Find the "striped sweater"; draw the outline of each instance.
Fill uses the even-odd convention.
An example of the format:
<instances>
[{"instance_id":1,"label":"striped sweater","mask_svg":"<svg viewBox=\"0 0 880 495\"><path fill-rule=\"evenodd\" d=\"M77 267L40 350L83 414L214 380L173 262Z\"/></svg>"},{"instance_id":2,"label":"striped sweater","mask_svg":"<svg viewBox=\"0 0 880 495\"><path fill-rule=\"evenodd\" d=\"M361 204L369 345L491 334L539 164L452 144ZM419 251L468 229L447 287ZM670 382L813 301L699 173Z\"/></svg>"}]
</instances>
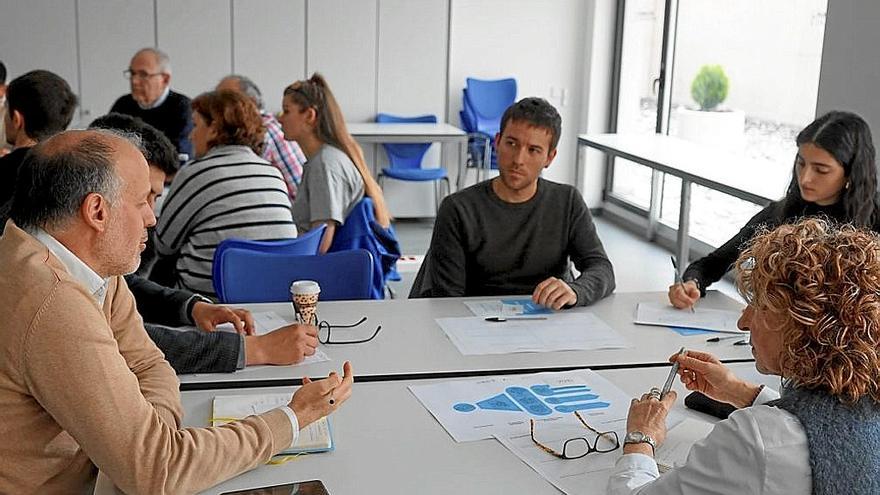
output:
<instances>
[{"instance_id":1,"label":"striped sweater","mask_svg":"<svg viewBox=\"0 0 880 495\"><path fill-rule=\"evenodd\" d=\"M189 163L174 178L157 224L157 251L161 257L177 257L176 266L179 286L197 293L214 296L211 276L214 251L221 241L230 238L240 238L252 240L272 240L294 238L297 232L291 213L291 206L286 185L279 170L254 153L248 146L216 146L202 157Z\"/></svg>"}]
</instances>

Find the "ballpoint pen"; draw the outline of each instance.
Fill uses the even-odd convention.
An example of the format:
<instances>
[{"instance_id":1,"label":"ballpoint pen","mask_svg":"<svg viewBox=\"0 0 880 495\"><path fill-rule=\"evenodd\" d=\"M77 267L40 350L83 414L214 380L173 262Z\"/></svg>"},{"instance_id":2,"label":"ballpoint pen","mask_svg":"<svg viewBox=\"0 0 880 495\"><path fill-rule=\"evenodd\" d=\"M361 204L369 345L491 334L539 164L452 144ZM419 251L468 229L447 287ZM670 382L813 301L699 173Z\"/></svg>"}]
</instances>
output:
<instances>
[{"instance_id":1,"label":"ballpoint pen","mask_svg":"<svg viewBox=\"0 0 880 495\"><path fill-rule=\"evenodd\" d=\"M712 337L707 339L706 342L719 342L725 340L731 339L735 339L737 338L741 339L744 337L741 335L727 335L729 336L719 337L721 336Z\"/></svg>"},{"instance_id":2,"label":"ballpoint pen","mask_svg":"<svg viewBox=\"0 0 880 495\"><path fill-rule=\"evenodd\" d=\"M661 392L661 399L668 393L672 386L674 378L680 366L679 362L675 361L672 366L666 381ZM679 356L683 356L687 354L687 351L683 346L678 353Z\"/></svg>"},{"instance_id":3,"label":"ballpoint pen","mask_svg":"<svg viewBox=\"0 0 880 495\"><path fill-rule=\"evenodd\" d=\"M674 269L674 280L675 284L683 285L683 281L681 272L679 270L677 262L675 256L670 256L671 263ZM691 313L695 312L694 306L692 304L689 309L690 309Z\"/></svg>"}]
</instances>

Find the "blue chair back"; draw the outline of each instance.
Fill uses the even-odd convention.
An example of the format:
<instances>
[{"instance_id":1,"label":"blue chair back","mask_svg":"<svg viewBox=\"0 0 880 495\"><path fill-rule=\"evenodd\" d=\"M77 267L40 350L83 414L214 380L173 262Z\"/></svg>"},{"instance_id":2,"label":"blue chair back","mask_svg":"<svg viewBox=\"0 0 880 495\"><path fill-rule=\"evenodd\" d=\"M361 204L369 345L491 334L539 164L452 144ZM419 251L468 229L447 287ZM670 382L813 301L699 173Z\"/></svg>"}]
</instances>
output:
<instances>
[{"instance_id":1,"label":"blue chair back","mask_svg":"<svg viewBox=\"0 0 880 495\"><path fill-rule=\"evenodd\" d=\"M229 248L219 265L218 276L214 280L215 287L223 295L221 302L230 303L290 302L289 284L297 280L316 280L321 288L320 299L325 301L340 300L370 299L373 277L373 260L369 252L362 249L343 251L322 255L298 255L282 253L269 253L239 248Z\"/></svg>"},{"instance_id":2,"label":"blue chair back","mask_svg":"<svg viewBox=\"0 0 880 495\"><path fill-rule=\"evenodd\" d=\"M503 112L516 101L517 87L516 80L511 78L496 80L483 80L467 77L464 98L469 109L476 118L476 131L485 133L493 137L498 131Z\"/></svg>"},{"instance_id":3,"label":"blue chair back","mask_svg":"<svg viewBox=\"0 0 880 495\"><path fill-rule=\"evenodd\" d=\"M416 169L421 167L422 160L432 143L408 143L406 144L382 144L388 156L391 168L410 169ZM376 119L376 123L437 123L437 117L434 115L425 115L413 117L405 117L382 113L378 113Z\"/></svg>"},{"instance_id":4,"label":"blue chair back","mask_svg":"<svg viewBox=\"0 0 880 495\"><path fill-rule=\"evenodd\" d=\"M375 219L374 208L372 200L365 196L354 208L345 221L336 231L332 243L328 252L334 252L355 249L365 249L373 255L373 278L371 294L371 299L384 299L384 288L387 281L392 280L402 280L396 269L396 261L401 257L401 250L392 225L385 230Z\"/></svg>"},{"instance_id":5,"label":"blue chair back","mask_svg":"<svg viewBox=\"0 0 880 495\"><path fill-rule=\"evenodd\" d=\"M212 268L212 276L214 288L218 298L222 301L224 297L222 286L217 283L219 270L226 252L229 248L235 248L268 253L276 253L292 255L313 255L318 254L320 243L327 225L322 225L318 228L315 228L296 238L276 241L260 241L232 238L222 241L215 250Z\"/></svg>"}]
</instances>

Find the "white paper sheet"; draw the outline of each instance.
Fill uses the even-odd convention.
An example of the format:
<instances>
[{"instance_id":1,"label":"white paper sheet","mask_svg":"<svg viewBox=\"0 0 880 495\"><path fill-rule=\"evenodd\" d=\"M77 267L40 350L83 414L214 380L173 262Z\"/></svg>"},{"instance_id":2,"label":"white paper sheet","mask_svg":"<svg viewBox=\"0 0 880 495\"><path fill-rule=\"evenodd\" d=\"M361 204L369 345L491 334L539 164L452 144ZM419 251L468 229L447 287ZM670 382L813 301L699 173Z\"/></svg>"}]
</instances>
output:
<instances>
[{"instance_id":1,"label":"white paper sheet","mask_svg":"<svg viewBox=\"0 0 880 495\"><path fill-rule=\"evenodd\" d=\"M521 431L529 426L529 419L543 420L565 416L572 416L575 409L593 426L599 429L609 429L604 424L625 418L630 404L630 397L606 379L590 370L585 369L566 372L497 376L410 386L410 390L457 442L471 441L490 438L494 435Z\"/></svg>"},{"instance_id":2,"label":"white paper sheet","mask_svg":"<svg viewBox=\"0 0 880 495\"><path fill-rule=\"evenodd\" d=\"M661 472L684 465L693 444L705 438L714 428L715 424L691 418L687 418L676 426L668 431L666 439L656 453L656 460Z\"/></svg>"},{"instance_id":3,"label":"white paper sheet","mask_svg":"<svg viewBox=\"0 0 880 495\"><path fill-rule=\"evenodd\" d=\"M505 322L495 322L487 321L482 317L437 318L437 323L463 355L502 354L520 352L545 352L565 350L584 350L628 347L626 340L594 314L585 312L561 313L551 315L545 320L509 320Z\"/></svg>"},{"instance_id":4,"label":"white paper sheet","mask_svg":"<svg viewBox=\"0 0 880 495\"><path fill-rule=\"evenodd\" d=\"M698 304L693 313L687 310L680 310L666 304L651 302L642 302L637 305L636 315L634 323L639 324L677 327L701 329L729 333L745 334L736 327L741 311L722 310L702 307Z\"/></svg>"},{"instance_id":5,"label":"white paper sheet","mask_svg":"<svg viewBox=\"0 0 880 495\"><path fill-rule=\"evenodd\" d=\"M263 335L279 328L293 323L293 321L287 319L274 312L252 312L255 324L255 331L256 335ZM313 364L332 360L319 346L314 354L310 356L306 356L304 360L294 366ZM234 328L230 323L218 325L218 330L235 332Z\"/></svg>"},{"instance_id":6,"label":"white paper sheet","mask_svg":"<svg viewBox=\"0 0 880 495\"><path fill-rule=\"evenodd\" d=\"M580 459L560 459L547 453L535 445L530 436L528 425L524 429L514 434L502 435L495 435L499 442L553 485L568 495L589 495L604 492L614 465L622 453L620 449L609 453L591 453ZM565 441L571 438L582 437L591 440L596 436L580 424L576 418L570 417L559 421L555 424L536 425L536 438L545 445L560 451ZM614 424L621 443L625 434L625 418Z\"/></svg>"}]
</instances>

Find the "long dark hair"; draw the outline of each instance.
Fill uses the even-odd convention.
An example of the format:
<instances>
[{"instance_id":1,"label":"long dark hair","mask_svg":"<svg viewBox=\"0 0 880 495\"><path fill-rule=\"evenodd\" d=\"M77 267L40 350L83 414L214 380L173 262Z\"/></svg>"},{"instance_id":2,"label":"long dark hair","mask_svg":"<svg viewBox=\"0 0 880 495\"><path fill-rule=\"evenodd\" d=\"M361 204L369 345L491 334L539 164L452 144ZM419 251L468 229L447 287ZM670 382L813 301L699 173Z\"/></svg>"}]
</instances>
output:
<instances>
[{"instance_id":1,"label":"long dark hair","mask_svg":"<svg viewBox=\"0 0 880 495\"><path fill-rule=\"evenodd\" d=\"M831 111L813 121L797 135L796 142L798 146L809 143L818 147L829 153L843 166L847 183L839 199L845 215L845 220L861 227L872 227L880 211L877 202L877 167L875 159L875 151L869 126L861 117L851 112ZM786 217L794 217L799 215L805 203L801 195L798 183L797 159L795 160L792 177L786 196L784 209Z\"/></svg>"},{"instance_id":2,"label":"long dark hair","mask_svg":"<svg viewBox=\"0 0 880 495\"><path fill-rule=\"evenodd\" d=\"M314 108L317 114L317 122L316 131L318 139L343 151L355 165L364 182L364 193L373 200L376 219L382 226L387 228L390 224L391 217L385 203L384 196L381 189L366 165L363 151L347 130L341 109L323 76L318 73L314 73L311 78L293 83L284 90L284 97L288 96L299 106L304 110L308 108Z\"/></svg>"}]
</instances>

